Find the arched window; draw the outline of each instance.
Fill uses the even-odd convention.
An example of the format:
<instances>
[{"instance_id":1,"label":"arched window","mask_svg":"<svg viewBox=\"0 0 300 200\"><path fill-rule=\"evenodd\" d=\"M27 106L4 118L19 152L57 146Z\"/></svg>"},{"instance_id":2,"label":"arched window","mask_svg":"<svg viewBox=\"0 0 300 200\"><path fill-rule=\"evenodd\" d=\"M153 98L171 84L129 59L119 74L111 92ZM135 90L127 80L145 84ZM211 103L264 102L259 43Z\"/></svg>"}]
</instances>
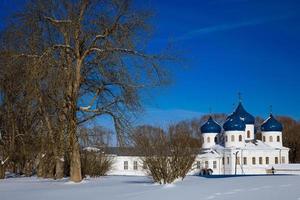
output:
<instances>
[{"instance_id":1,"label":"arched window","mask_svg":"<svg viewBox=\"0 0 300 200\"><path fill-rule=\"evenodd\" d=\"M239 140L241 143L242 139L242 135L239 135Z\"/></svg>"},{"instance_id":2,"label":"arched window","mask_svg":"<svg viewBox=\"0 0 300 200\"><path fill-rule=\"evenodd\" d=\"M234 135L231 135L231 142L234 142L235 138Z\"/></svg>"},{"instance_id":3,"label":"arched window","mask_svg":"<svg viewBox=\"0 0 300 200\"><path fill-rule=\"evenodd\" d=\"M256 158L254 157L252 157L252 164L255 165L256 163Z\"/></svg>"},{"instance_id":4,"label":"arched window","mask_svg":"<svg viewBox=\"0 0 300 200\"><path fill-rule=\"evenodd\" d=\"M277 136L277 142L280 142L280 136Z\"/></svg>"},{"instance_id":5,"label":"arched window","mask_svg":"<svg viewBox=\"0 0 300 200\"><path fill-rule=\"evenodd\" d=\"M207 137L207 143L210 143L210 137Z\"/></svg>"},{"instance_id":6,"label":"arched window","mask_svg":"<svg viewBox=\"0 0 300 200\"><path fill-rule=\"evenodd\" d=\"M248 129L247 134L247 138L250 138L250 131Z\"/></svg>"},{"instance_id":7,"label":"arched window","mask_svg":"<svg viewBox=\"0 0 300 200\"><path fill-rule=\"evenodd\" d=\"M246 165L247 165L247 157L243 157L243 164Z\"/></svg>"},{"instance_id":8,"label":"arched window","mask_svg":"<svg viewBox=\"0 0 300 200\"><path fill-rule=\"evenodd\" d=\"M269 162L269 157L266 157L266 163L268 166Z\"/></svg>"},{"instance_id":9,"label":"arched window","mask_svg":"<svg viewBox=\"0 0 300 200\"><path fill-rule=\"evenodd\" d=\"M273 142L273 137L271 135L269 138L269 142Z\"/></svg>"},{"instance_id":10,"label":"arched window","mask_svg":"<svg viewBox=\"0 0 300 200\"><path fill-rule=\"evenodd\" d=\"M216 137L218 136L214 137L214 142L217 143L218 143L218 137Z\"/></svg>"},{"instance_id":11,"label":"arched window","mask_svg":"<svg viewBox=\"0 0 300 200\"><path fill-rule=\"evenodd\" d=\"M228 136L226 134L225 139L225 141L228 142Z\"/></svg>"},{"instance_id":12,"label":"arched window","mask_svg":"<svg viewBox=\"0 0 300 200\"><path fill-rule=\"evenodd\" d=\"M263 137L263 142L267 141L266 140L266 137L264 135Z\"/></svg>"}]
</instances>

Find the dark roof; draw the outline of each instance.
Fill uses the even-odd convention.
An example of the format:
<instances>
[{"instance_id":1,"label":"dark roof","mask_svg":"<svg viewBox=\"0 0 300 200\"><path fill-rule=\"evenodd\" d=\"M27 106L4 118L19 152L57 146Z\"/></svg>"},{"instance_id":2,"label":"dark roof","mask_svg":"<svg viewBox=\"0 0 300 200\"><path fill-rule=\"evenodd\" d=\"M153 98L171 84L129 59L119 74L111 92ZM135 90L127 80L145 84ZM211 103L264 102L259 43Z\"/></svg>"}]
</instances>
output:
<instances>
[{"instance_id":1,"label":"dark roof","mask_svg":"<svg viewBox=\"0 0 300 200\"><path fill-rule=\"evenodd\" d=\"M245 110L241 102L240 102L234 113L235 114L239 116L241 120L245 122L245 124L254 124L255 122L255 118Z\"/></svg>"},{"instance_id":2,"label":"dark roof","mask_svg":"<svg viewBox=\"0 0 300 200\"><path fill-rule=\"evenodd\" d=\"M230 118L229 117L223 125L224 131L244 131L246 127L244 121L241 120L239 116L234 114L234 116L233 114Z\"/></svg>"},{"instance_id":3,"label":"dark roof","mask_svg":"<svg viewBox=\"0 0 300 200\"><path fill-rule=\"evenodd\" d=\"M211 116L210 116L206 123L204 123L201 127L201 131L202 135L204 133L220 133L221 131L221 126L213 120Z\"/></svg>"},{"instance_id":4,"label":"dark roof","mask_svg":"<svg viewBox=\"0 0 300 200\"><path fill-rule=\"evenodd\" d=\"M273 115L271 114L269 118L265 121L263 123L261 126L261 131L266 132L273 131L277 131L281 132L283 129L283 127L281 123L275 119Z\"/></svg>"}]
</instances>

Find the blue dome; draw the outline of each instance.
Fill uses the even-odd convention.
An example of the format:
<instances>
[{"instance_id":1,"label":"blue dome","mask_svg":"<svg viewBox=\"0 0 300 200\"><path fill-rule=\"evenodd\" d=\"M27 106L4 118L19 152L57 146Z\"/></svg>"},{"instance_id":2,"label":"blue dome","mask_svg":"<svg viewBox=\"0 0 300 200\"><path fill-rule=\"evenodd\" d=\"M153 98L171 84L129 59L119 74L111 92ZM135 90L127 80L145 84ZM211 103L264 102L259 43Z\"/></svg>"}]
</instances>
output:
<instances>
[{"instance_id":1,"label":"blue dome","mask_svg":"<svg viewBox=\"0 0 300 200\"><path fill-rule=\"evenodd\" d=\"M213 120L211 116L210 116L206 123L204 123L201 127L201 133L221 133L221 126Z\"/></svg>"},{"instance_id":2,"label":"blue dome","mask_svg":"<svg viewBox=\"0 0 300 200\"><path fill-rule=\"evenodd\" d=\"M281 132L283 129L283 127L281 123L274 118L272 114L271 114L269 118L263 122L263 124L261 126L261 131L266 132L273 131L277 131Z\"/></svg>"},{"instance_id":3,"label":"blue dome","mask_svg":"<svg viewBox=\"0 0 300 200\"><path fill-rule=\"evenodd\" d=\"M245 110L242 104L243 103L239 103L239 104L234 113L235 114L239 116L241 120L245 122L245 124L253 124L253 126L255 122L255 118Z\"/></svg>"},{"instance_id":4,"label":"blue dome","mask_svg":"<svg viewBox=\"0 0 300 200\"><path fill-rule=\"evenodd\" d=\"M224 124L223 125L224 130L227 131L245 131L246 126L244 122L244 121L241 120L239 116L234 113L234 114L229 117L228 118Z\"/></svg>"}]
</instances>

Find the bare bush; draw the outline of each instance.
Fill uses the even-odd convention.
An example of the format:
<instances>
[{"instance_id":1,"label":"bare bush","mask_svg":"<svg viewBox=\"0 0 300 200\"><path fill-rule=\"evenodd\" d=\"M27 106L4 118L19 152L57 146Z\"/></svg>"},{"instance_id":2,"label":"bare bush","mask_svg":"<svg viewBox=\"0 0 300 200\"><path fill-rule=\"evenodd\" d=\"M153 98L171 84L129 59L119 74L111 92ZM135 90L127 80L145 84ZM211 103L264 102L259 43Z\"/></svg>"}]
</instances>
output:
<instances>
[{"instance_id":1,"label":"bare bush","mask_svg":"<svg viewBox=\"0 0 300 200\"><path fill-rule=\"evenodd\" d=\"M88 150L83 150L81 153L82 172L82 176L84 177L87 175L91 176L92 177L97 177L106 175L109 170L110 172L112 165L113 161L112 160L110 157L100 151L93 151L86 149Z\"/></svg>"},{"instance_id":2,"label":"bare bush","mask_svg":"<svg viewBox=\"0 0 300 200\"><path fill-rule=\"evenodd\" d=\"M187 173L188 173L192 166L200 147L200 140L192 137L192 131L188 125L189 124L182 123L174 126L170 126L167 132L165 132L159 128L149 126L145 126L137 128L135 132L133 137L135 148L143 155L142 160L147 168L148 174L152 177L155 182L162 184L167 184L172 182L179 178L184 179Z\"/></svg>"}]
</instances>

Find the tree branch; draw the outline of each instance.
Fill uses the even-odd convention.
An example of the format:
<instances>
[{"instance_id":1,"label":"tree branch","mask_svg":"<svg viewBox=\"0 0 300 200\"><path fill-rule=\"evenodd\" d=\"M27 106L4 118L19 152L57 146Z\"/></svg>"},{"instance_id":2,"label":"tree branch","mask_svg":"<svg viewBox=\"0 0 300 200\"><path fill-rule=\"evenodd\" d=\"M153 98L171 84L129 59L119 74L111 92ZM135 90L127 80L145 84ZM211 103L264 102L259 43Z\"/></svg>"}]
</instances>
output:
<instances>
[{"instance_id":1,"label":"tree branch","mask_svg":"<svg viewBox=\"0 0 300 200\"><path fill-rule=\"evenodd\" d=\"M73 22L70 20L58 20L50 17L44 16L44 18L50 22L55 25L64 24Z\"/></svg>"}]
</instances>

